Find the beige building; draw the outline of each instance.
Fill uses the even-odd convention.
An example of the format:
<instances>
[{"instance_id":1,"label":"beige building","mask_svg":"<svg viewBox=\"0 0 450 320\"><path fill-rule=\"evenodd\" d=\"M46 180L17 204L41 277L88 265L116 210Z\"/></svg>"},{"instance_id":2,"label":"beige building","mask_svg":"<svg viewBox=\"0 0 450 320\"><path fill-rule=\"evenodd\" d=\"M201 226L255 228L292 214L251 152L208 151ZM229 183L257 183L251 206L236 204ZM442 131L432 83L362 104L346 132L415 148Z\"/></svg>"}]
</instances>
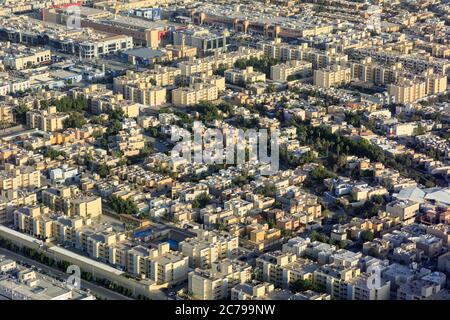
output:
<instances>
[{"instance_id":1,"label":"beige building","mask_svg":"<svg viewBox=\"0 0 450 320\"><path fill-rule=\"evenodd\" d=\"M324 68L328 66L336 64L343 65L348 61L348 57L346 54L338 53L335 48L330 48L326 50L320 50L308 47L308 44L304 43L300 45L292 45L282 42L280 37L270 42L260 42L258 45L259 49L263 51L265 56L271 58L282 61L297 60L302 60L311 62L314 69Z\"/></svg>"},{"instance_id":2,"label":"beige building","mask_svg":"<svg viewBox=\"0 0 450 320\"><path fill-rule=\"evenodd\" d=\"M199 83L203 83L212 85L216 86L219 92L223 92L225 89L225 85L226 85L224 77L217 75L208 75L203 73L203 74L192 76L190 76L190 83L192 84Z\"/></svg>"},{"instance_id":3,"label":"beige building","mask_svg":"<svg viewBox=\"0 0 450 320\"><path fill-rule=\"evenodd\" d=\"M312 75L312 63L304 61L298 60L290 60L288 62L276 65L271 67L271 79L275 81L287 81L291 78L296 76L302 78L308 77Z\"/></svg>"},{"instance_id":4,"label":"beige building","mask_svg":"<svg viewBox=\"0 0 450 320\"><path fill-rule=\"evenodd\" d=\"M231 289L236 285L250 281L252 276L252 266L240 261L226 259L219 262L214 262L210 269L202 269L198 268L188 274L188 289L194 299L205 300L216 300L229 299L231 295Z\"/></svg>"},{"instance_id":5,"label":"beige building","mask_svg":"<svg viewBox=\"0 0 450 320\"><path fill-rule=\"evenodd\" d=\"M388 85L388 91L389 95L393 97L396 103L410 103L423 98L426 96L426 83L417 79L413 80L409 79L402 79L396 83Z\"/></svg>"},{"instance_id":6,"label":"beige building","mask_svg":"<svg viewBox=\"0 0 450 320\"><path fill-rule=\"evenodd\" d=\"M206 57L199 59L191 58L187 61L183 61L178 63L178 67L181 71L181 75L185 76L189 76L200 73L205 73L210 74L214 70L221 68L232 68L237 60L255 58L259 59L263 57L263 52L252 48L243 47L239 47L237 51L231 52L221 53L217 53L211 56Z\"/></svg>"},{"instance_id":7,"label":"beige building","mask_svg":"<svg viewBox=\"0 0 450 320\"><path fill-rule=\"evenodd\" d=\"M375 63L371 57L367 57L361 61L357 62L351 62L350 64L352 71L352 78L356 80L377 85L384 85L396 82L400 75L403 70L402 64L400 62L392 65L393 66L387 66Z\"/></svg>"},{"instance_id":8,"label":"beige building","mask_svg":"<svg viewBox=\"0 0 450 320\"><path fill-rule=\"evenodd\" d=\"M61 130L65 127L63 123L65 119L69 118L69 115L64 113L57 113L56 107L52 106L45 110L31 110L26 113L26 121L27 125L31 128L37 128L43 131L52 131Z\"/></svg>"},{"instance_id":9,"label":"beige building","mask_svg":"<svg viewBox=\"0 0 450 320\"><path fill-rule=\"evenodd\" d=\"M408 224L414 222L415 216L419 210L420 204L409 200L397 200L386 205L386 212L390 213L393 217L399 217L401 221Z\"/></svg>"},{"instance_id":10,"label":"beige building","mask_svg":"<svg viewBox=\"0 0 450 320\"><path fill-rule=\"evenodd\" d=\"M329 88L335 86L337 86L351 82L351 68L338 65L334 65L323 69L314 70L313 83L316 87L317 86L325 88Z\"/></svg>"},{"instance_id":11,"label":"beige building","mask_svg":"<svg viewBox=\"0 0 450 320\"><path fill-rule=\"evenodd\" d=\"M150 106L160 106L166 102L166 89L162 87L158 86L154 86L149 83L139 83L133 84L125 85L123 89L123 94L125 99L135 102Z\"/></svg>"},{"instance_id":12,"label":"beige building","mask_svg":"<svg viewBox=\"0 0 450 320\"><path fill-rule=\"evenodd\" d=\"M424 98L428 95L432 95L447 91L447 75L434 74L430 68L423 76L416 77L412 79L401 78L395 83L388 85L388 94L393 97L396 103L410 103L420 99Z\"/></svg>"},{"instance_id":13,"label":"beige building","mask_svg":"<svg viewBox=\"0 0 450 320\"><path fill-rule=\"evenodd\" d=\"M131 128L131 129L119 131L117 134L108 138L108 146L111 150L120 151L123 155L127 156L131 156L138 155L145 146L145 141L144 136L139 128Z\"/></svg>"},{"instance_id":14,"label":"beige building","mask_svg":"<svg viewBox=\"0 0 450 320\"><path fill-rule=\"evenodd\" d=\"M53 238L54 235L53 230L53 223L51 219L45 215L49 213L49 208L45 207L37 206L29 206L20 208L14 211L13 216L14 222L14 226L23 232L30 234L43 240Z\"/></svg>"},{"instance_id":15,"label":"beige building","mask_svg":"<svg viewBox=\"0 0 450 320\"><path fill-rule=\"evenodd\" d=\"M348 285L348 289L347 300L390 300L390 296L391 282L383 279L380 280L380 286L374 286L369 288L368 283L370 283L369 274L363 273L358 277L350 280Z\"/></svg>"},{"instance_id":16,"label":"beige building","mask_svg":"<svg viewBox=\"0 0 450 320\"><path fill-rule=\"evenodd\" d=\"M327 291L331 296L335 300L344 300L348 299L348 291L350 286L350 282L354 279L359 277L361 273L359 267L339 265L330 264L322 266L315 271L314 272L314 282L321 285L325 287Z\"/></svg>"},{"instance_id":17,"label":"beige building","mask_svg":"<svg viewBox=\"0 0 450 320\"><path fill-rule=\"evenodd\" d=\"M258 300L267 299L269 294L275 291L275 287L272 283L253 281L251 283L247 283L239 284L233 288L232 287L231 294L231 300Z\"/></svg>"},{"instance_id":18,"label":"beige building","mask_svg":"<svg viewBox=\"0 0 450 320\"><path fill-rule=\"evenodd\" d=\"M441 284L421 279L414 279L416 280L409 281L400 285L397 291L397 300L423 300L432 296L433 295L438 293L441 289Z\"/></svg>"},{"instance_id":19,"label":"beige building","mask_svg":"<svg viewBox=\"0 0 450 320\"><path fill-rule=\"evenodd\" d=\"M181 74L181 70L177 68L169 67L164 67L160 65L155 65L154 69L143 72L136 72L131 70L127 70L125 75L114 78L113 83L113 89L115 93L124 93L124 87L127 85L143 83L152 83L157 86L162 86L162 87L174 85L176 80Z\"/></svg>"},{"instance_id":20,"label":"beige building","mask_svg":"<svg viewBox=\"0 0 450 320\"><path fill-rule=\"evenodd\" d=\"M91 195L84 194L77 187L59 186L61 187L49 188L42 191L42 203L44 204L53 210L72 216L89 217L94 218L99 217L102 213L102 203L100 197Z\"/></svg>"},{"instance_id":21,"label":"beige building","mask_svg":"<svg viewBox=\"0 0 450 320\"><path fill-rule=\"evenodd\" d=\"M267 282L272 283L279 288L289 289L290 284L298 280L307 280L312 281L313 279L314 271L318 268L318 264L308 259L298 258L296 254L289 252L274 251L263 255L256 259L256 267L260 275L258 279Z\"/></svg>"},{"instance_id":22,"label":"beige building","mask_svg":"<svg viewBox=\"0 0 450 320\"><path fill-rule=\"evenodd\" d=\"M28 68L49 62L51 61L51 51L24 47L28 49L23 52L17 54L11 55L7 55L3 61L4 65L12 69L19 70L27 69Z\"/></svg>"},{"instance_id":23,"label":"beige building","mask_svg":"<svg viewBox=\"0 0 450 320\"><path fill-rule=\"evenodd\" d=\"M36 193L32 192L25 192L21 189L9 189L7 190L2 190L0 198L0 224L9 224L12 220L12 216L11 214L14 209L19 207L30 206L37 204L37 198Z\"/></svg>"},{"instance_id":24,"label":"beige building","mask_svg":"<svg viewBox=\"0 0 450 320\"><path fill-rule=\"evenodd\" d=\"M446 91L447 89L448 78L447 75L438 74L434 74L432 68L425 73L426 83L426 93L427 95L431 95L441 93Z\"/></svg>"},{"instance_id":25,"label":"beige building","mask_svg":"<svg viewBox=\"0 0 450 320\"><path fill-rule=\"evenodd\" d=\"M0 105L0 123L12 123L14 120L13 111L12 113L13 108L12 106L6 105ZM1 92L0 94L1 96Z\"/></svg>"},{"instance_id":26,"label":"beige building","mask_svg":"<svg viewBox=\"0 0 450 320\"><path fill-rule=\"evenodd\" d=\"M90 101L91 108L91 112L98 115L105 112L110 111L121 111L127 117L131 117L135 118L139 116L140 108L141 104L128 100L124 100L122 94L118 94L114 95L108 95L96 98L92 98Z\"/></svg>"},{"instance_id":27,"label":"beige building","mask_svg":"<svg viewBox=\"0 0 450 320\"><path fill-rule=\"evenodd\" d=\"M158 249L150 249L143 246L136 246L126 251L126 267L129 272L137 276L144 278L149 278L158 284L175 283L186 279L188 268L188 258L180 253L171 251L170 252L168 243L163 243L158 245Z\"/></svg>"},{"instance_id":28,"label":"beige building","mask_svg":"<svg viewBox=\"0 0 450 320\"><path fill-rule=\"evenodd\" d=\"M98 217L102 214L102 205L101 198L97 196L86 196L82 195L75 198L69 199L70 206L70 211L69 211L72 216L89 217L93 218Z\"/></svg>"},{"instance_id":29,"label":"beige building","mask_svg":"<svg viewBox=\"0 0 450 320\"><path fill-rule=\"evenodd\" d=\"M218 99L218 89L215 85L200 83L196 83L188 87L175 88L172 92L172 102L174 105L183 106L195 105L202 101L213 101Z\"/></svg>"},{"instance_id":30,"label":"beige building","mask_svg":"<svg viewBox=\"0 0 450 320\"><path fill-rule=\"evenodd\" d=\"M211 231L200 230L196 230L197 234L197 237L187 238L179 244L180 251L186 256L189 257L189 265L192 267L198 267L204 269L209 267L214 262L227 258L231 258L237 254L238 246L238 237Z\"/></svg>"},{"instance_id":31,"label":"beige building","mask_svg":"<svg viewBox=\"0 0 450 320\"><path fill-rule=\"evenodd\" d=\"M151 256L149 259L149 265L147 277L158 284L175 283L185 280L188 272L188 257L177 251L171 251L169 247L169 243L164 243L158 245L158 250L152 249L151 252Z\"/></svg>"},{"instance_id":32,"label":"beige building","mask_svg":"<svg viewBox=\"0 0 450 320\"><path fill-rule=\"evenodd\" d=\"M142 245L135 245L127 240L124 232L115 232L110 224L99 224L90 219L80 216L73 216L57 215L47 207L38 206L22 207L14 212L14 226L22 232L46 241L53 241L71 246L86 253L90 257L100 261L124 268L131 274L137 277L149 279L160 285L186 280L188 269L188 257L179 252L170 251L168 243L160 243L157 248L148 248Z\"/></svg>"},{"instance_id":33,"label":"beige building","mask_svg":"<svg viewBox=\"0 0 450 320\"><path fill-rule=\"evenodd\" d=\"M40 175L40 171L33 167L29 166L21 166L17 167L11 164L5 164L4 169L0 171L0 190L5 190L27 188L32 188L34 187L39 188L41 185Z\"/></svg>"},{"instance_id":34,"label":"beige building","mask_svg":"<svg viewBox=\"0 0 450 320\"><path fill-rule=\"evenodd\" d=\"M173 53L172 54L173 59L179 59L193 57L197 56L197 49L198 48L189 46L182 44L178 45L174 45L166 46L165 49Z\"/></svg>"},{"instance_id":35,"label":"beige building","mask_svg":"<svg viewBox=\"0 0 450 320\"><path fill-rule=\"evenodd\" d=\"M266 76L263 72L254 71L253 67L249 66L245 68L247 69L230 69L226 70L224 74L225 78L226 81L233 84L245 84L259 82L265 82L266 78Z\"/></svg>"}]
</instances>

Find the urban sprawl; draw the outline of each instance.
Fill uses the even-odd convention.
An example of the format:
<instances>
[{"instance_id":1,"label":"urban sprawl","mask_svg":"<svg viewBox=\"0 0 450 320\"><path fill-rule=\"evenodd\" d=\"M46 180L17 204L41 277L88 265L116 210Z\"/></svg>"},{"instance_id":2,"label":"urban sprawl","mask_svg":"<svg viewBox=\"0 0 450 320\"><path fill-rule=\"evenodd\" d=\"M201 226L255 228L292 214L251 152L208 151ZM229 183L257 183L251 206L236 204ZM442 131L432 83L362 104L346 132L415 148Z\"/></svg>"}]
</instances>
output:
<instances>
[{"instance_id":1,"label":"urban sprawl","mask_svg":"<svg viewBox=\"0 0 450 320\"><path fill-rule=\"evenodd\" d=\"M450 73L450 2L439 0L120 0L0 0L0 300L102 300L450 300L450 93L447 80ZM267 144L260 138L267 131Z\"/></svg>"}]
</instances>

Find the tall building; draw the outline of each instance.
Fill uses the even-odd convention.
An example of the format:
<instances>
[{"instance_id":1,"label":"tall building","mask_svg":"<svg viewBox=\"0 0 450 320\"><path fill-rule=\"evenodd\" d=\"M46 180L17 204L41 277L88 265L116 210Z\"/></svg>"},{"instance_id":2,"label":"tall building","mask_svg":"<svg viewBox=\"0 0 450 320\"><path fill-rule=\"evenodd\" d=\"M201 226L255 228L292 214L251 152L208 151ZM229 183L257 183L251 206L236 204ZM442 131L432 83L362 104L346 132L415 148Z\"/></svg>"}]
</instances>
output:
<instances>
[{"instance_id":1,"label":"tall building","mask_svg":"<svg viewBox=\"0 0 450 320\"><path fill-rule=\"evenodd\" d=\"M330 88L330 87L342 85L350 82L352 78L351 73L351 68L338 65L332 65L332 66L314 71L313 81L314 85L325 88Z\"/></svg>"},{"instance_id":2,"label":"tall building","mask_svg":"<svg viewBox=\"0 0 450 320\"><path fill-rule=\"evenodd\" d=\"M5 190L27 188L38 188L41 186L40 171L35 168L31 166L21 166L17 167L11 164L6 164L3 170L0 171L0 190Z\"/></svg>"},{"instance_id":3,"label":"tall building","mask_svg":"<svg viewBox=\"0 0 450 320\"><path fill-rule=\"evenodd\" d=\"M52 106L45 110L39 110L35 109L31 110L26 113L26 121L27 125L31 128L35 128L39 129L43 131L50 131L50 132L63 129L64 127L64 120L68 119L70 116L66 113L61 113L57 112L56 107Z\"/></svg>"},{"instance_id":4,"label":"tall building","mask_svg":"<svg viewBox=\"0 0 450 320\"><path fill-rule=\"evenodd\" d=\"M185 255L189 257L189 265L192 267L206 268L215 262L227 258L231 258L237 254L238 246L238 237L212 231L198 230L197 233L197 237L187 238L179 244L179 249Z\"/></svg>"},{"instance_id":5,"label":"tall building","mask_svg":"<svg viewBox=\"0 0 450 320\"><path fill-rule=\"evenodd\" d=\"M175 88L172 92L172 104L179 106L188 106L197 104L203 101L213 101L218 99L218 88L214 85L202 83L196 83L188 87Z\"/></svg>"},{"instance_id":6,"label":"tall building","mask_svg":"<svg viewBox=\"0 0 450 320\"><path fill-rule=\"evenodd\" d=\"M304 78L308 77L312 75L312 63L304 61L298 60L291 60L285 63L276 65L271 67L271 79L275 81L288 81L292 78Z\"/></svg>"},{"instance_id":7,"label":"tall building","mask_svg":"<svg viewBox=\"0 0 450 320\"><path fill-rule=\"evenodd\" d=\"M252 276L252 267L249 265L243 262L235 260L224 259L224 260L214 262L209 269L203 269L197 268L193 271L189 272L188 277L188 289L189 291L195 299L204 300L216 300L229 299L231 295L231 289L238 284L249 282Z\"/></svg>"}]
</instances>

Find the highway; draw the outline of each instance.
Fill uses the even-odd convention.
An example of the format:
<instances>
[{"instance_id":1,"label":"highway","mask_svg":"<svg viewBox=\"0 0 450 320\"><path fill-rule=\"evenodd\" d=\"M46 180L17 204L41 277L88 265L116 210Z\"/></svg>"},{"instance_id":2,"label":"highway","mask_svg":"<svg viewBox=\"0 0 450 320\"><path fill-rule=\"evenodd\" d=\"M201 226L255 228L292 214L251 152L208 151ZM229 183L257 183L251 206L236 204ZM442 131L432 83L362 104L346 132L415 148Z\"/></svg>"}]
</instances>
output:
<instances>
[{"instance_id":1,"label":"highway","mask_svg":"<svg viewBox=\"0 0 450 320\"><path fill-rule=\"evenodd\" d=\"M65 280L68 278L69 274L63 272L57 269L53 268L34 260L3 248L0 248L0 254L17 261L21 261L34 266L43 270L47 275L52 276L59 279ZM133 300L133 299L110 290L87 281L81 279L81 289L85 290L89 289L91 293L98 297L102 299L111 300Z\"/></svg>"}]
</instances>

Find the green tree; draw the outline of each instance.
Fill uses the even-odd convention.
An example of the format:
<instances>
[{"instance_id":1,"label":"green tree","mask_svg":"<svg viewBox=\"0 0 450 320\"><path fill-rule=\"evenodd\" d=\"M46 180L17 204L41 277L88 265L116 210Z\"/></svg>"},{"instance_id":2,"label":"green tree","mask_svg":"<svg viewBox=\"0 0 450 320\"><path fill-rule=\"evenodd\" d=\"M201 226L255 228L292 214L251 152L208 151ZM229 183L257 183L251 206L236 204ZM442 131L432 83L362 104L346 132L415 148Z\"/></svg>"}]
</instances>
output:
<instances>
[{"instance_id":1,"label":"green tree","mask_svg":"<svg viewBox=\"0 0 450 320\"><path fill-rule=\"evenodd\" d=\"M374 236L373 232L372 232L368 230L365 230L361 232L360 237L363 242L373 241L374 237Z\"/></svg>"},{"instance_id":2,"label":"green tree","mask_svg":"<svg viewBox=\"0 0 450 320\"><path fill-rule=\"evenodd\" d=\"M327 289L323 286L314 282L309 280L297 279L297 280L291 283L290 286L290 290L294 293L303 292L309 290L316 291L314 292L325 293Z\"/></svg>"},{"instance_id":3,"label":"green tree","mask_svg":"<svg viewBox=\"0 0 450 320\"><path fill-rule=\"evenodd\" d=\"M98 165L96 169L96 172L103 178L105 178L109 175L110 171L110 167L107 165L103 163L99 165Z\"/></svg>"},{"instance_id":4,"label":"green tree","mask_svg":"<svg viewBox=\"0 0 450 320\"><path fill-rule=\"evenodd\" d=\"M138 213L138 209L136 204L130 199L124 199L114 196L110 196L108 199L108 205L111 209L117 213L122 214L126 214L135 215Z\"/></svg>"},{"instance_id":5,"label":"green tree","mask_svg":"<svg viewBox=\"0 0 450 320\"><path fill-rule=\"evenodd\" d=\"M77 112L74 112L70 114L69 118L65 119L63 123L64 127L67 128L80 128L87 123L86 119L82 114Z\"/></svg>"},{"instance_id":6,"label":"green tree","mask_svg":"<svg viewBox=\"0 0 450 320\"><path fill-rule=\"evenodd\" d=\"M23 104L18 105L20 106L15 107L14 111L15 117L16 122L22 124L26 124L26 113L30 110Z\"/></svg>"},{"instance_id":7,"label":"green tree","mask_svg":"<svg viewBox=\"0 0 450 320\"><path fill-rule=\"evenodd\" d=\"M211 200L211 198L207 193L203 193L199 195L192 201L192 207L195 208L201 208L205 207Z\"/></svg>"}]
</instances>

